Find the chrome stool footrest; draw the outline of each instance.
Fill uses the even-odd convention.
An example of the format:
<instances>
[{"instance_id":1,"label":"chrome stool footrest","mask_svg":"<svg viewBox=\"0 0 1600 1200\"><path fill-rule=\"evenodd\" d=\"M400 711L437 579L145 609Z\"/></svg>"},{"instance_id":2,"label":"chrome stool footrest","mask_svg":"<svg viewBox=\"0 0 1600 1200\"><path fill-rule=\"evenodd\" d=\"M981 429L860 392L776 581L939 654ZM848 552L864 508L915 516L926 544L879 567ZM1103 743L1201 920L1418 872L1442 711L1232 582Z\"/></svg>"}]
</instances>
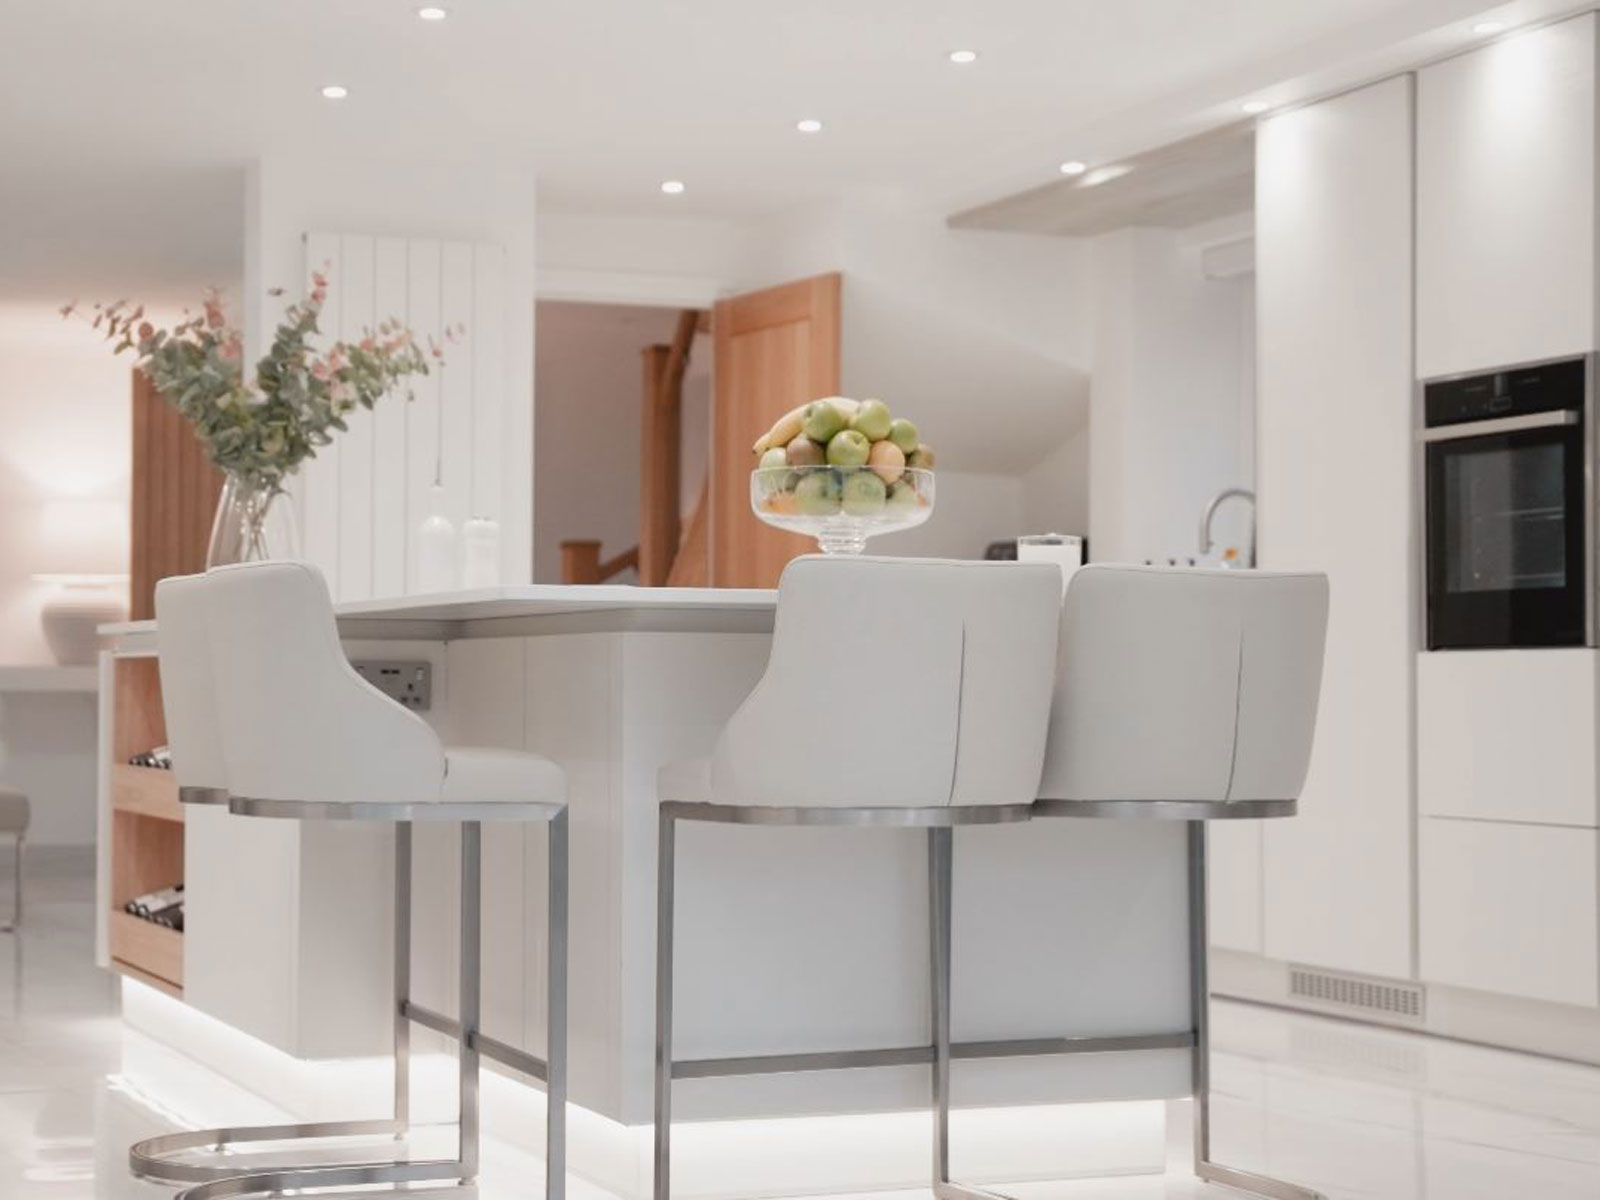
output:
<instances>
[{"instance_id":1,"label":"chrome stool footrest","mask_svg":"<svg viewBox=\"0 0 1600 1200\"><path fill-rule=\"evenodd\" d=\"M564 805L503 802L497 805L335 805L274 801L269 805L233 797L229 807L235 814L265 817L386 821L395 823L394 1018L394 1116L376 1119L215 1128L172 1133L143 1140L130 1147L129 1166L135 1178L188 1185L174 1200L215 1200L297 1190L452 1181L468 1183L477 1177L479 1161L479 1065L484 1056L544 1083L547 1097L546 1200L565 1200L567 918L568 906L568 817ZM493 819L541 819L549 830L547 1009L548 1059L541 1059L480 1032L482 836L479 807ZM221 1164L173 1161L174 1154L244 1143L295 1142L333 1138L404 1135L410 1126L410 1027L414 1022L456 1041L461 1102L457 1158L255 1165L237 1159ZM441 820L456 816L461 827L460 1018L451 1018L410 1001L412 820Z\"/></svg>"},{"instance_id":2,"label":"chrome stool footrest","mask_svg":"<svg viewBox=\"0 0 1600 1200\"><path fill-rule=\"evenodd\" d=\"M1043 802L1039 805L927 809L772 808L664 802L659 818L657 942L657 1023L655 1059L654 1200L670 1200L672 1083L677 1079L923 1064L930 1066L934 1123L932 1189L938 1200L1011 1200L1004 1194L952 1181L949 1166L951 1064L964 1059L1138 1052L1164 1049L1189 1051L1196 1111L1194 1173L1199 1179L1269 1200L1325 1200L1321 1192L1217 1164L1210 1160L1205 820L1221 816L1212 804L1142 804L1124 815L1121 803ZM675 1061L672 1054L676 825L678 821L771 826L843 826L916 828L926 832L928 847L931 1024L935 1041L926 1046ZM1042 1038L962 1043L950 1041L953 854L953 832L959 826L1024 821L1038 816L1127 817L1188 821L1192 1029L1171 1032L1091 1037ZM1293 814L1294 801L1264 801L1235 804L1227 815L1257 818Z\"/></svg>"},{"instance_id":3,"label":"chrome stool footrest","mask_svg":"<svg viewBox=\"0 0 1600 1200\"><path fill-rule=\"evenodd\" d=\"M133 1144L129 1151L129 1170L137 1178L170 1183L200 1183L236 1177L240 1174L239 1163L215 1166L173 1161L169 1156L191 1150L216 1149L236 1144L367 1136L396 1136L405 1133L406 1125L393 1117L370 1120L211 1128L157 1136Z\"/></svg>"},{"instance_id":4,"label":"chrome stool footrest","mask_svg":"<svg viewBox=\"0 0 1600 1200\"><path fill-rule=\"evenodd\" d=\"M233 1198L299 1190L453 1181L465 1183L470 1181L462 1177L462 1163L457 1160L416 1160L337 1165L320 1168L290 1168L233 1176L195 1185L176 1193L174 1200L229 1200Z\"/></svg>"}]
</instances>

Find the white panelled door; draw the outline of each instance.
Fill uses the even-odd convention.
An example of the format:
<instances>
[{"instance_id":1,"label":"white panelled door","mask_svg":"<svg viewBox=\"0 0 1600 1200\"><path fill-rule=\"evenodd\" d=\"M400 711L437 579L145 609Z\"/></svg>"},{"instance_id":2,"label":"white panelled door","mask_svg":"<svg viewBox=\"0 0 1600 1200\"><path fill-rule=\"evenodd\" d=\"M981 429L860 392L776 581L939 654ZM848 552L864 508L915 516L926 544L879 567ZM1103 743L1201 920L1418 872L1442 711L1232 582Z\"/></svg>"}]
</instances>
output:
<instances>
[{"instance_id":1,"label":"white panelled door","mask_svg":"<svg viewBox=\"0 0 1600 1200\"><path fill-rule=\"evenodd\" d=\"M503 247L433 239L314 233L305 236L306 288L314 271L326 271L330 286L320 325L324 341L355 340L386 318L400 319L425 346L458 325L464 332L444 346L444 364L412 384L409 404L402 389L383 398L374 411L352 414L348 429L304 467L297 491L305 555L325 572L336 600L362 600L418 590L414 531L430 511L435 479L443 486L443 510L459 532L470 517L500 521L503 536L524 526L508 509L517 499L507 481L521 476L515 447L507 445L505 431L519 427L509 408L532 398L515 396L508 347L521 342L509 325L520 311L511 294Z\"/></svg>"}]
</instances>

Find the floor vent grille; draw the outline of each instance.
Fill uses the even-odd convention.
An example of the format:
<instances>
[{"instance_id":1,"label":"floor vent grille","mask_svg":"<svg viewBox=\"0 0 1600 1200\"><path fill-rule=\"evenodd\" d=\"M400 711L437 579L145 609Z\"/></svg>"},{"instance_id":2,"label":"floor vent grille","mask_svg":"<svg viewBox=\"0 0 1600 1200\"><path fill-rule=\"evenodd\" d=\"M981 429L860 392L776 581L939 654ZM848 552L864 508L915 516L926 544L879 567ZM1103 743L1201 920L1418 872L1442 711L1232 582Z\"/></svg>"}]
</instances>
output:
<instances>
[{"instance_id":1,"label":"floor vent grille","mask_svg":"<svg viewBox=\"0 0 1600 1200\"><path fill-rule=\"evenodd\" d=\"M1309 967L1291 966L1289 972L1289 990L1292 997L1348 1010L1355 1010L1420 1023L1425 1017L1425 991L1420 985L1350 975Z\"/></svg>"}]
</instances>

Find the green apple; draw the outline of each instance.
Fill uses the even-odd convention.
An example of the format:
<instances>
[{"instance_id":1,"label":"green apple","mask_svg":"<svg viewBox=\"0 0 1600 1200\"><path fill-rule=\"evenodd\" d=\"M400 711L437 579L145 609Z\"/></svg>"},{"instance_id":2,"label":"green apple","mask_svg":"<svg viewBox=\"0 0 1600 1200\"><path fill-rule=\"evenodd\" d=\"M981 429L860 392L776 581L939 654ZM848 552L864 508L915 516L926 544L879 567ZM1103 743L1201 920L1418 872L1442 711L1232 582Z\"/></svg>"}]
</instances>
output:
<instances>
[{"instance_id":1,"label":"green apple","mask_svg":"<svg viewBox=\"0 0 1600 1200\"><path fill-rule=\"evenodd\" d=\"M845 430L836 434L827 446L826 458L830 465L840 467L852 467L864 465L868 460L871 449L871 444L865 435L855 430Z\"/></svg>"},{"instance_id":2,"label":"green apple","mask_svg":"<svg viewBox=\"0 0 1600 1200\"><path fill-rule=\"evenodd\" d=\"M785 448L789 465L797 467L824 465L826 459L823 447L801 433L790 441Z\"/></svg>"},{"instance_id":3,"label":"green apple","mask_svg":"<svg viewBox=\"0 0 1600 1200\"><path fill-rule=\"evenodd\" d=\"M802 514L813 516L824 516L838 513L840 505L840 486L832 471L818 470L806 474L800 481L795 490L797 507Z\"/></svg>"},{"instance_id":4,"label":"green apple","mask_svg":"<svg viewBox=\"0 0 1600 1200\"><path fill-rule=\"evenodd\" d=\"M919 444L914 451L907 456L907 467L911 469L921 469L932 470L935 464L935 455L933 449L925 444Z\"/></svg>"},{"instance_id":5,"label":"green apple","mask_svg":"<svg viewBox=\"0 0 1600 1200\"><path fill-rule=\"evenodd\" d=\"M888 406L880 400L870 399L862 402L850 424L850 428L863 434L871 441L879 441L889 436L892 425L892 418Z\"/></svg>"},{"instance_id":6,"label":"green apple","mask_svg":"<svg viewBox=\"0 0 1600 1200\"><path fill-rule=\"evenodd\" d=\"M854 471L845 478L842 490L842 506L845 513L855 516L870 516L882 510L885 504L887 491L884 481L872 471Z\"/></svg>"},{"instance_id":7,"label":"green apple","mask_svg":"<svg viewBox=\"0 0 1600 1200\"><path fill-rule=\"evenodd\" d=\"M828 445L833 437L848 426L848 418L842 409L828 399L811 402L806 408L802 428L804 436L819 445Z\"/></svg>"},{"instance_id":8,"label":"green apple","mask_svg":"<svg viewBox=\"0 0 1600 1200\"><path fill-rule=\"evenodd\" d=\"M908 419L897 418L892 421L887 435L888 439L901 450L903 454L909 455L917 449L920 435L916 425Z\"/></svg>"},{"instance_id":9,"label":"green apple","mask_svg":"<svg viewBox=\"0 0 1600 1200\"><path fill-rule=\"evenodd\" d=\"M766 470L787 468L791 463L784 448L774 447L763 453L759 461L759 469Z\"/></svg>"},{"instance_id":10,"label":"green apple","mask_svg":"<svg viewBox=\"0 0 1600 1200\"><path fill-rule=\"evenodd\" d=\"M912 508L916 507L918 503L918 496L915 489L909 481L902 480L889 489L887 499L888 506L895 509Z\"/></svg>"}]
</instances>

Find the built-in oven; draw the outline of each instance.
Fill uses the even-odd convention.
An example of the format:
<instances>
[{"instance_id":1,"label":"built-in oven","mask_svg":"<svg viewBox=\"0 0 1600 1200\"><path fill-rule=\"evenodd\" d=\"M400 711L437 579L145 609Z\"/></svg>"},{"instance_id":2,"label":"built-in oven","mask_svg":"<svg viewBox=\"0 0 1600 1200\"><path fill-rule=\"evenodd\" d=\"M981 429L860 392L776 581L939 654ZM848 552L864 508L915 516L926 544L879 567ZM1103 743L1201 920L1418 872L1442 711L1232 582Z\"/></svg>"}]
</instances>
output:
<instances>
[{"instance_id":1,"label":"built-in oven","mask_svg":"<svg viewBox=\"0 0 1600 1200\"><path fill-rule=\"evenodd\" d=\"M1592 528L1590 360L1581 358L1522 366L1474 376L1430 381L1423 386L1425 509L1426 643L1429 649L1594 645L1595 596Z\"/></svg>"}]
</instances>

